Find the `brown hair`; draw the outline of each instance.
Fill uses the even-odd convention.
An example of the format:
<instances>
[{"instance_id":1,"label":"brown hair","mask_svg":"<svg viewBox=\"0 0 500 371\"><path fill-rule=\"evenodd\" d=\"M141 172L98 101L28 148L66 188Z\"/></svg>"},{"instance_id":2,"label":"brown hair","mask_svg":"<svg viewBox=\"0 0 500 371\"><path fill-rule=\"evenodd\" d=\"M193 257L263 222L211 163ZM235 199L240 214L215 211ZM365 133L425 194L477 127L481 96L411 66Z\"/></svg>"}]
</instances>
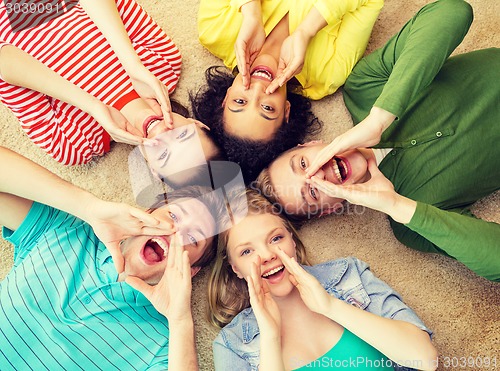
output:
<instances>
[{"instance_id":1,"label":"brown hair","mask_svg":"<svg viewBox=\"0 0 500 371\"><path fill-rule=\"evenodd\" d=\"M227 242L232 228L229 228L220 233L217 250L217 257L208 282L208 307L209 311L208 316L209 322L217 328L221 328L227 324L240 312L244 309L250 306L248 290L246 281L237 277L233 271L229 262L227 251ZM307 260L305 248L292 224L284 215L280 213L278 208L270 202L258 192L249 188L245 193L246 197L241 197L237 198L239 202L237 205L231 205L233 215L241 215L240 213L244 208L248 207L248 215L265 214L271 214L279 217L288 231L291 232L296 245L297 261L302 264L309 264Z\"/></svg>"},{"instance_id":2,"label":"brown hair","mask_svg":"<svg viewBox=\"0 0 500 371\"><path fill-rule=\"evenodd\" d=\"M215 222L217 231L221 230L219 224L222 215L226 214L225 210L226 210L225 202L219 193L213 191L209 188L198 186L190 186L170 192L158 195L157 200L147 211L149 213L163 206L179 202L183 199L197 199L205 205ZM217 248L218 238L217 233L213 238L212 244L208 245L202 255L198 260L191 264L194 267L204 267L211 263L215 256Z\"/></svg>"}]
</instances>

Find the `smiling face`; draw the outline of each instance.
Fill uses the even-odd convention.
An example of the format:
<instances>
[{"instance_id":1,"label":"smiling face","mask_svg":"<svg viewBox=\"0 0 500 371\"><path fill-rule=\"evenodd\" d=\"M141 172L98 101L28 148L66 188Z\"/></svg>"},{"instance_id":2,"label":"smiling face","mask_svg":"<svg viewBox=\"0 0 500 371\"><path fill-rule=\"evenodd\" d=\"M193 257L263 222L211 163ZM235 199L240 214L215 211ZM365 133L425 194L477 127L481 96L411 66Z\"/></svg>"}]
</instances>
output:
<instances>
[{"instance_id":1,"label":"smiling face","mask_svg":"<svg viewBox=\"0 0 500 371\"><path fill-rule=\"evenodd\" d=\"M297 258L296 253L296 245L291 233L286 229L281 219L275 215L266 213L264 214L251 214L246 217L236 225L232 227L229 233L227 243L227 252L232 269L239 278L247 278L250 274L252 263L257 263L260 256L260 266L258 266L262 276L267 282L270 288L271 294L276 297L282 297L287 295L295 288L289 280L289 274L278 257L277 252L278 247L291 257Z\"/></svg>"},{"instance_id":2,"label":"smiling face","mask_svg":"<svg viewBox=\"0 0 500 371\"><path fill-rule=\"evenodd\" d=\"M333 212L341 207L344 200L326 195L311 184L306 183L306 176L305 172L317 155L327 145L322 143L312 143L297 147L281 155L269 166L269 173L274 190L280 203L285 209L287 213L295 215L316 215ZM336 185L364 183L369 177L367 158L370 154L371 150L366 151L354 149L335 156L316 172L315 176L321 179L325 179Z\"/></svg>"},{"instance_id":3,"label":"smiling face","mask_svg":"<svg viewBox=\"0 0 500 371\"><path fill-rule=\"evenodd\" d=\"M211 247L216 230L215 221L206 206L200 201L196 199L180 199L175 203L153 210L152 215L160 219L167 219L173 221L180 236L185 249L188 253L191 264L199 260L207 249ZM125 240L122 245L122 251L125 261L125 273L121 279L129 275L138 277L150 284L155 284L159 282L165 270L168 257L168 250L172 236L135 236ZM194 268L193 274L198 271Z\"/></svg>"},{"instance_id":4,"label":"smiling face","mask_svg":"<svg viewBox=\"0 0 500 371\"><path fill-rule=\"evenodd\" d=\"M141 151L147 160L151 170L161 178L167 178L172 175L193 167L206 164L207 160L214 157L218 154L218 150L211 139L207 136L206 129L201 125L180 115L174 113L174 130L165 130L162 124L163 120L152 116L144 123L144 131L149 134L156 133L154 137L158 144L154 146L142 146Z\"/></svg>"},{"instance_id":5,"label":"smiling face","mask_svg":"<svg viewBox=\"0 0 500 371\"><path fill-rule=\"evenodd\" d=\"M288 121L290 110L290 103L286 98L286 85L284 85L271 94L265 94L266 89L274 78L276 74L277 66L275 60L266 55L257 58L250 68L251 80L249 90L245 89L241 75L237 75L227 93L223 103L224 111L223 116L224 126L224 130L230 134L237 137L257 141L262 141L266 142L270 140L283 123Z\"/></svg>"}]
</instances>

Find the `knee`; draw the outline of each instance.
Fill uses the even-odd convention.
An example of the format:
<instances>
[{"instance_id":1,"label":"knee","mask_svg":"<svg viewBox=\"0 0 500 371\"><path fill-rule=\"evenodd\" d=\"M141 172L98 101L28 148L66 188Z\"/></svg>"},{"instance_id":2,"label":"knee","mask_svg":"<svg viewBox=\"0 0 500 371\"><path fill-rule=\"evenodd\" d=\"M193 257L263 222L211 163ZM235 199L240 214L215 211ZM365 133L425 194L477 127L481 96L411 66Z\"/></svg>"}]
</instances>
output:
<instances>
[{"instance_id":1,"label":"knee","mask_svg":"<svg viewBox=\"0 0 500 371\"><path fill-rule=\"evenodd\" d=\"M440 14L440 19L450 19L451 23L461 28L469 28L473 20L473 10L470 4L463 0L441 0L431 4L436 7Z\"/></svg>"}]
</instances>

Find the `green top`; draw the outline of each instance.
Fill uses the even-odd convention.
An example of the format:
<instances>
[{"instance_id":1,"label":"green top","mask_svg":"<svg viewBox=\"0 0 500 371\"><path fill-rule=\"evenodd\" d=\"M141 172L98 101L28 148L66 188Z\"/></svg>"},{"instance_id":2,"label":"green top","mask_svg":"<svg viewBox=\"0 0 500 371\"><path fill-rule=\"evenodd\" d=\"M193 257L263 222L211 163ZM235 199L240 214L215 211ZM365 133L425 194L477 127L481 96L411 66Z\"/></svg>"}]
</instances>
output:
<instances>
[{"instance_id":1,"label":"green top","mask_svg":"<svg viewBox=\"0 0 500 371\"><path fill-rule=\"evenodd\" d=\"M398 119L383 133L379 148L394 148L380 164L380 169L394 185L397 192L418 202L417 210L409 224L403 225L390 220L395 236L405 245L421 251L442 253L456 258L478 274L492 280L500 280L500 225L475 219L468 209L475 201L492 193L500 188L500 167L497 162L500 157L500 104L500 49L481 50L448 58L466 34L473 18L470 5L461 0L442 0L425 6L383 47L360 61L345 84L344 100L356 123L365 118L374 105L397 115Z\"/></svg>"},{"instance_id":2,"label":"green top","mask_svg":"<svg viewBox=\"0 0 500 371\"><path fill-rule=\"evenodd\" d=\"M330 370L337 369L342 369L371 370L393 370L392 362L376 349L346 329L344 331L338 342L325 354L312 362L297 369L304 371L314 369Z\"/></svg>"}]
</instances>

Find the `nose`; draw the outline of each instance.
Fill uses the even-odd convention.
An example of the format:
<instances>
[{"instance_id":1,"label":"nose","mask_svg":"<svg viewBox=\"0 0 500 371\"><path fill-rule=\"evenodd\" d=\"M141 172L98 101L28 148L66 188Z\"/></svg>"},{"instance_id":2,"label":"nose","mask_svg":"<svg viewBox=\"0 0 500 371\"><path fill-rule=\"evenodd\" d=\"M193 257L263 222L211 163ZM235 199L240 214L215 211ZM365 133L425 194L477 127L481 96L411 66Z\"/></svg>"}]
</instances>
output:
<instances>
[{"instance_id":1,"label":"nose","mask_svg":"<svg viewBox=\"0 0 500 371\"><path fill-rule=\"evenodd\" d=\"M261 263L264 265L275 260L276 260L276 254L273 250L268 247L264 248L260 251L260 253Z\"/></svg>"},{"instance_id":2,"label":"nose","mask_svg":"<svg viewBox=\"0 0 500 371\"><path fill-rule=\"evenodd\" d=\"M325 179L325 171L321 168L313 175L316 177L322 180Z\"/></svg>"}]
</instances>

